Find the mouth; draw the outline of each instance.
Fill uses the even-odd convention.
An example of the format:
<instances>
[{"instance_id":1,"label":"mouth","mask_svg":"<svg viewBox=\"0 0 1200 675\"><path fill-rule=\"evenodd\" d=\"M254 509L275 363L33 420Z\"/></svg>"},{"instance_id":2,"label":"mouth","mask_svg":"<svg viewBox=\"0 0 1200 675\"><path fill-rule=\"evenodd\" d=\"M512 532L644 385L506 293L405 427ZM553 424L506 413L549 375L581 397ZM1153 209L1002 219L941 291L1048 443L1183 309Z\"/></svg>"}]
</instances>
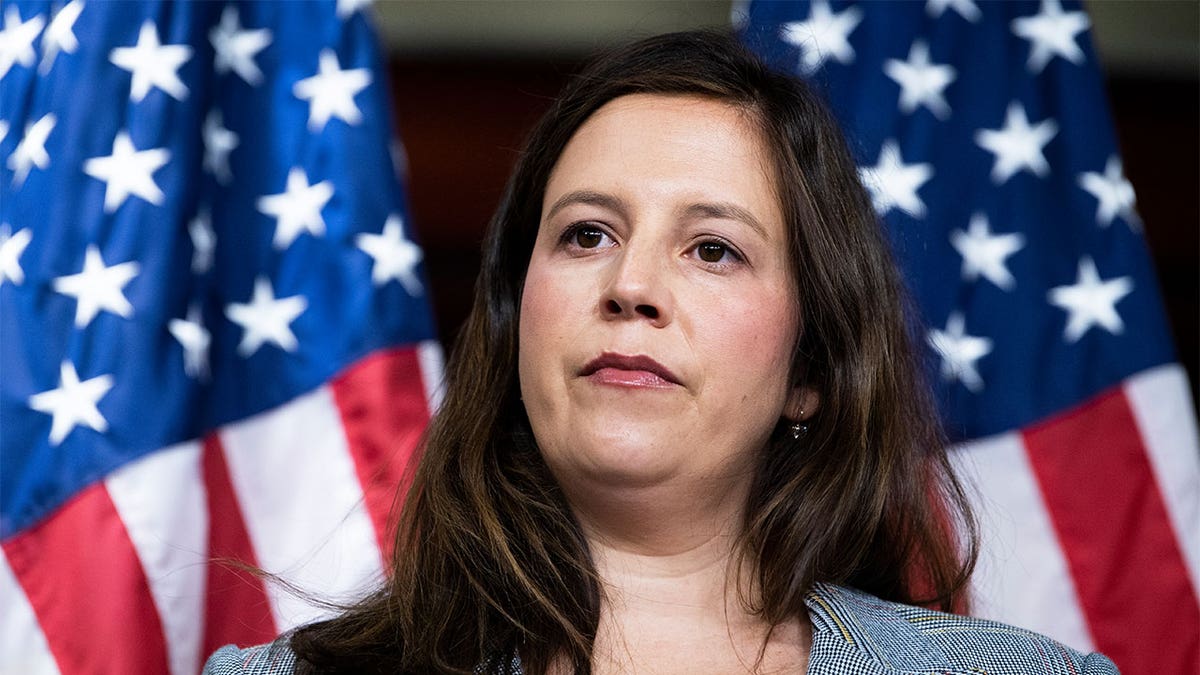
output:
<instances>
[{"instance_id":1,"label":"mouth","mask_svg":"<svg viewBox=\"0 0 1200 675\"><path fill-rule=\"evenodd\" d=\"M580 370L580 376L588 378L599 383L630 387L639 387L662 388L682 385L678 377L670 370L650 357L641 355L631 356L606 352L589 362Z\"/></svg>"}]
</instances>

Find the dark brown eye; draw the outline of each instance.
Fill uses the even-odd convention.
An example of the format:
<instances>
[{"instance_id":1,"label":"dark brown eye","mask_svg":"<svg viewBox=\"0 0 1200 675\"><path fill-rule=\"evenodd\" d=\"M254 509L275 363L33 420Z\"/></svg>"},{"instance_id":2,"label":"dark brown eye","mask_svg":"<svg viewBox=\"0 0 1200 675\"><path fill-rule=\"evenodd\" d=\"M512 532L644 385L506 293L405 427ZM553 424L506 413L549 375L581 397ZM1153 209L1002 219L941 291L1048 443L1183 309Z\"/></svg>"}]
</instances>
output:
<instances>
[{"instance_id":1,"label":"dark brown eye","mask_svg":"<svg viewBox=\"0 0 1200 675\"><path fill-rule=\"evenodd\" d=\"M698 246L698 254L701 260L711 263L716 263L721 261L728 253L728 249L725 245L713 242L706 242Z\"/></svg>"},{"instance_id":2,"label":"dark brown eye","mask_svg":"<svg viewBox=\"0 0 1200 675\"><path fill-rule=\"evenodd\" d=\"M575 235L575 243L582 248L594 248L598 246L602 243L604 235L600 230L593 228L588 228L584 227L576 230Z\"/></svg>"}]
</instances>

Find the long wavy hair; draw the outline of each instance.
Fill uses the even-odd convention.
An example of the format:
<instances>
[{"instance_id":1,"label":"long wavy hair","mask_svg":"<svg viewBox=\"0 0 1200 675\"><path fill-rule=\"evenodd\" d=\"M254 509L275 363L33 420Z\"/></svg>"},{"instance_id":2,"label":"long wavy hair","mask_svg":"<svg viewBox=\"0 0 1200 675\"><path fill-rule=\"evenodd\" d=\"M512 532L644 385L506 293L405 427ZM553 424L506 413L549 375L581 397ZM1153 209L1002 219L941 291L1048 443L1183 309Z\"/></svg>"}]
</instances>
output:
<instances>
[{"instance_id":1,"label":"long wavy hair","mask_svg":"<svg viewBox=\"0 0 1200 675\"><path fill-rule=\"evenodd\" d=\"M390 578L377 592L333 619L300 628L289 639L304 672L369 673L473 672L477 667L503 671L518 653L525 673L544 674L553 663L567 663L578 673L588 673L603 599L588 545L570 506L539 453L520 397L517 372L519 306L548 176L570 138L589 116L612 99L636 93L706 97L742 109L756 122L771 153L801 307L801 331L789 370L794 382L819 391L821 406L801 440L779 427L761 456L746 507L737 563L751 566L752 591L739 589L745 607L773 626L806 614L805 597L818 582L851 585L886 599L949 608L959 602L974 560L975 530L963 493L949 466L940 429L924 380L902 282L841 132L821 99L803 82L769 69L728 34L705 31L668 34L639 41L604 55L575 77L530 135L489 228L471 313L448 362L446 397L431 425L398 521Z\"/></svg>"}]
</instances>

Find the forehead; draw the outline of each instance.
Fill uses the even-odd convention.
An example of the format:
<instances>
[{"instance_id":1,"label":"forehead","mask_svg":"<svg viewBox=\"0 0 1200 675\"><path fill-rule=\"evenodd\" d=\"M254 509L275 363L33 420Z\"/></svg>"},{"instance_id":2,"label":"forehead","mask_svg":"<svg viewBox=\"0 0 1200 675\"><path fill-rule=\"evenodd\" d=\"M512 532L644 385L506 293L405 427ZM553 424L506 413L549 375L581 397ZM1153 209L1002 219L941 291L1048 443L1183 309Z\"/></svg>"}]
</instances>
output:
<instances>
[{"instance_id":1,"label":"forehead","mask_svg":"<svg viewBox=\"0 0 1200 675\"><path fill-rule=\"evenodd\" d=\"M594 112L573 135L555 165L546 186L542 213L564 193L579 190L613 193L623 199L644 200L665 204L680 200L731 202L752 212L762 222L782 231L782 220L771 157L754 114L745 109L713 99L687 95L632 94L616 98Z\"/></svg>"}]
</instances>

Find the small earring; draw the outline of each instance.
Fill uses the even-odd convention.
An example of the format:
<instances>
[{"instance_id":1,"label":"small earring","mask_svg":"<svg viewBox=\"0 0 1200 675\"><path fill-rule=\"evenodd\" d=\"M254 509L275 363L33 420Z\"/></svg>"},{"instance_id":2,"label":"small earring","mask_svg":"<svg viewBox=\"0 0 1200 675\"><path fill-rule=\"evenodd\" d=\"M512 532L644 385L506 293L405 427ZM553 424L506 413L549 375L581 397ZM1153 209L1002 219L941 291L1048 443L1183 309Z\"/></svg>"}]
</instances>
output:
<instances>
[{"instance_id":1,"label":"small earring","mask_svg":"<svg viewBox=\"0 0 1200 675\"><path fill-rule=\"evenodd\" d=\"M793 440L797 440L806 435L808 431L808 425L803 422L805 411L801 408L798 415L799 420L791 424L789 427Z\"/></svg>"}]
</instances>

